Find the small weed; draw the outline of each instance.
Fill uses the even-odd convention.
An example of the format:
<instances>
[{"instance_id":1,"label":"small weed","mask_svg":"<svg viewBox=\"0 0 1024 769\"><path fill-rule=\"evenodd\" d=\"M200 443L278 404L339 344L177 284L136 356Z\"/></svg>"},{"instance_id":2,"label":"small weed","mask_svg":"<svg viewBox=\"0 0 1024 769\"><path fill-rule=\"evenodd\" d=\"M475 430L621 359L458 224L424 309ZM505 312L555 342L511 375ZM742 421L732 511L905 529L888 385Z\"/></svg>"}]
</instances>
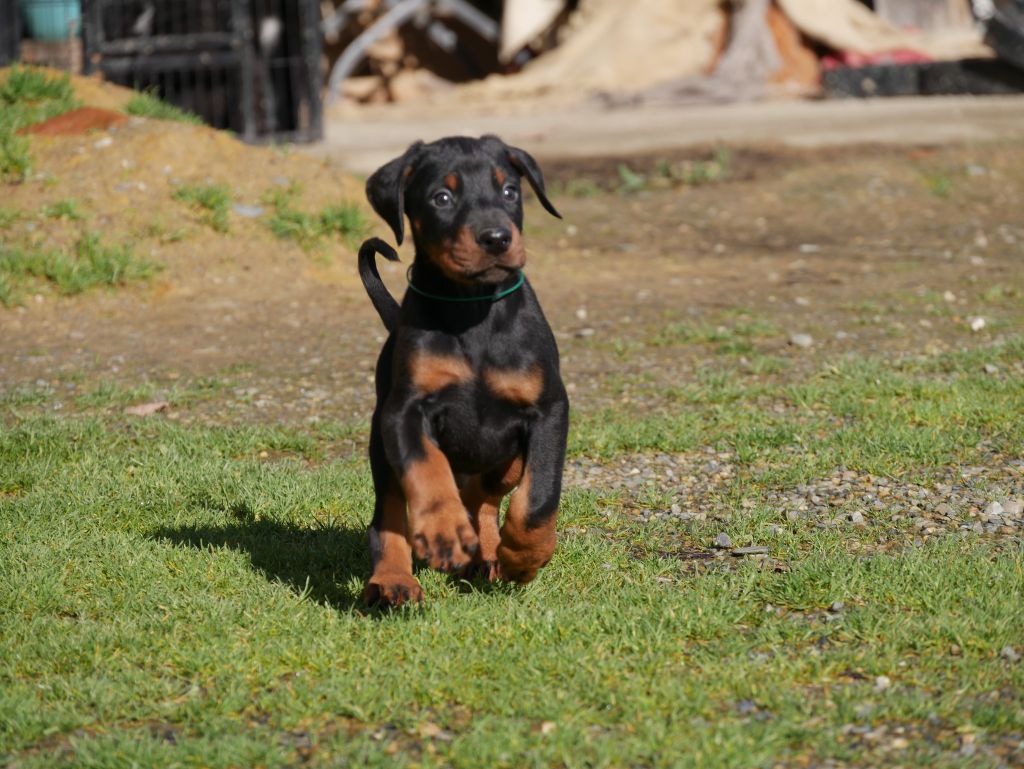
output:
<instances>
[{"instance_id":1,"label":"small weed","mask_svg":"<svg viewBox=\"0 0 1024 769\"><path fill-rule=\"evenodd\" d=\"M367 224L361 210L353 204L347 203L340 203L323 208L319 215L321 227L325 234L336 234L351 242L360 238L366 233Z\"/></svg>"},{"instance_id":2,"label":"small weed","mask_svg":"<svg viewBox=\"0 0 1024 769\"><path fill-rule=\"evenodd\" d=\"M661 189L682 186L696 186L719 182L728 179L731 173L731 153L726 149L719 149L709 158L671 162L665 159L659 160L649 174L638 173L625 164L620 164L617 169L620 183L618 189L620 193L633 193L649 189Z\"/></svg>"},{"instance_id":3,"label":"small weed","mask_svg":"<svg viewBox=\"0 0 1024 769\"><path fill-rule=\"evenodd\" d=\"M181 241L186 237L187 233L186 228L177 228L169 231L161 219L156 219L144 227L142 231L142 236L156 239L163 243L173 243Z\"/></svg>"},{"instance_id":4,"label":"small weed","mask_svg":"<svg viewBox=\"0 0 1024 769\"><path fill-rule=\"evenodd\" d=\"M196 185L194 186L184 186L176 190L173 194L174 199L191 205L196 208L201 209L201 220L205 224L218 232L225 233L229 230L229 216L231 201L230 189L225 185Z\"/></svg>"},{"instance_id":5,"label":"small weed","mask_svg":"<svg viewBox=\"0 0 1024 769\"><path fill-rule=\"evenodd\" d=\"M647 187L647 177L635 172L624 163L620 163L617 168L617 172L620 180L619 192L628 193L637 192Z\"/></svg>"},{"instance_id":6,"label":"small weed","mask_svg":"<svg viewBox=\"0 0 1024 769\"><path fill-rule=\"evenodd\" d=\"M9 307L17 304L17 297L14 286L9 278L4 272L0 271L0 304ZM5 251L0 247L0 270L2 270Z\"/></svg>"},{"instance_id":7,"label":"small weed","mask_svg":"<svg viewBox=\"0 0 1024 769\"><path fill-rule=\"evenodd\" d=\"M0 126L0 179L18 181L22 180L29 172L31 165L31 157L29 151L29 143L27 138L18 136Z\"/></svg>"},{"instance_id":8,"label":"small weed","mask_svg":"<svg viewBox=\"0 0 1024 769\"><path fill-rule=\"evenodd\" d=\"M0 208L0 230L7 230L22 218L22 212L17 209L4 208Z\"/></svg>"},{"instance_id":9,"label":"small weed","mask_svg":"<svg viewBox=\"0 0 1024 769\"><path fill-rule=\"evenodd\" d=\"M66 295L76 294L101 285L114 286L149 277L159 268L154 263L136 257L129 245L104 245L96 233L86 233L77 242L73 254L62 250L36 251L0 246L0 301L9 306L18 302L21 285L33 278L49 281L59 293Z\"/></svg>"},{"instance_id":10,"label":"small weed","mask_svg":"<svg viewBox=\"0 0 1024 769\"><path fill-rule=\"evenodd\" d=\"M716 150L712 158L708 160L699 160L688 161L669 167L669 177L688 186L695 186L723 181L729 177L731 172L731 154L729 150L721 148Z\"/></svg>"},{"instance_id":11,"label":"small weed","mask_svg":"<svg viewBox=\"0 0 1024 769\"><path fill-rule=\"evenodd\" d=\"M924 181L930 193L936 197L944 199L949 198L953 190L954 182L953 176L950 172L943 170L935 170L923 172Z\"/></svg>"},{"instance_id":12,"label":"small weed","mask_svg":"<svg viewBox=\"0 0 1024 769\"><path fill-rule=\"evenodd\" d=\"M301 193L301 188L293 183L285 188L273 190L263 197L264 201L274 207L274 214L266 221L272 233L280 239L295 241L302 248L308 251L320 247L322 239L334 233L340 236L351 245L365 235L367 228L365 217L357 206L345 202L325 207L317 215L304 212L295 207L294 203Z\"/></svg>"},{"instance_id":13,"label":"small weed","mask_svg":"<svg viewBox=\"0 0 1024 769\"><path fill-rule=\"evenodd\" d=\"M1014 287L1001 284L997 284L988 289L982 294L982 298L986 304L1010 304L1020 299L1021 294Z\"/></svg>"},{"instance_id":14,"label":"small weed","mask_svg":"<svg viewBox=\"0 0 1024 769\"><path fill-rule=\"evenodd\" d=\"M28 138L15 134L19 129L61 114L77 106L69 76L52 77L44 71L16 65L9 70L6 77L0 84L0 179L17 182L23 180L31 170L31 159Z\"/></svg>"},{"instance_id":15,"label":"small weed","mask_svg":"<svg viewBox=\"0 0 1024 769\"><path fill-rule=\"evenodd\" d=\"M85 217L78 202L72 199L64 199L44 207L42 212L45 217L52 219L64 219L72 221L79 221L84 219Z\"/></svg>"},{"instance_id":16,"label":"small weed","mask_svg":"<svg viewBox=\"0 0 1024 769\"><path fill-rule=\"evenodd\" d=\"M203 121L196 115L164 101L159 98L153 90L149 90L134 95L125 106L125 112L131 115L161 120L168 120L201 125Z\"/></svg>"},{"instance_id":17,"label":"small weed","mask_svg":"<svg viewBox=\"0 0 1024 769\"><path fill-rule=\"evenodd\" d=\"M591 198L601 193L601 186L593 180L586 178L579 179L573 179L565 183L564 188L564 193L572 197L581 198Z\"/></svg>"},{"instance_id":18,"label":"small weed","mask_svg":"<svg viewBox=\"0 0 1024 769\"><path fill-rule=\"evenodd\" d=\"M276 210L274 214L268 221L268 225L275 236L283 240L294 240L303 248L308 250L316 246L319 241L320 234L312 215L290 208L282 208Z\"/></svg>"},{"instance_id":19,"label":"small weed","mask_svg":"<svg viewBox=\"0 0 1024 769\"><path fill-rule=\"evenodd\" d=\"M670 324L663 329L653 341L653 345L660 346L678 344L706 344L713 345L719 353L741 354L753 351L753 340L772 336L780 333L779 329L772 323L759 319L747 317L741 317L729 325L715 325L688 321Z\"/></svg>"}]
</instances>

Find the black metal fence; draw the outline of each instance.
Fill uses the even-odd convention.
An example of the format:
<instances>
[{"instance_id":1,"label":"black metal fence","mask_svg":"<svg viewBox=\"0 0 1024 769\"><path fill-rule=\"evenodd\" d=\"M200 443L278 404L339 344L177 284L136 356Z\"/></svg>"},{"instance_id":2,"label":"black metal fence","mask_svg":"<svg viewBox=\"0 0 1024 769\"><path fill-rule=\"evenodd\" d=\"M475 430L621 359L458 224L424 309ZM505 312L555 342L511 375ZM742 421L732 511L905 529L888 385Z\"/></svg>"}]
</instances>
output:
<instances>
[{"instance_id":1,"label":"black metal fence","mask_svg":"<svg viewBox=\"0 0 1024 769\"><path fill-rule=\"evenodd\" d=\"M322 136L322 118L319 64L321 46L318 0L82 0L85 72L101 71L106 79L135 89L151 91L160 98L196 114L211 126L235 131L247 141L314 141Z\"/></svg>"},{"instance_id":2,"label":"black metal fence","mask_svg":"<svg viewBox=\"0 0 1024 769\"><path fill-rule=\"evenodd\" d=\"M21 34L20 25L20 15L18 5L18 0L0 0L0 66L5 66L19 59Z\"/></svg>"}]
</instances>

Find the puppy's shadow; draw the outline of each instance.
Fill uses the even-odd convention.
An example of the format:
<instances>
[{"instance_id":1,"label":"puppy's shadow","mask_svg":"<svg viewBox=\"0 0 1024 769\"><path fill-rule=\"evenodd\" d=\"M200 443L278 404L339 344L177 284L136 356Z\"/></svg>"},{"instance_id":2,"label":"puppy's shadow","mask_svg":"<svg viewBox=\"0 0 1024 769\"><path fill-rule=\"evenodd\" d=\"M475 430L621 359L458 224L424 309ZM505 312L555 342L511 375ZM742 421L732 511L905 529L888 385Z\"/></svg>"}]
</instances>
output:
<instances>
[{"instance_id":1,"label":"puppy's shadow","mask_svg":"<svg viewBox=\"0 0 1024 769\"><path fill-rule=\"evenodd\" d=\"M249 519L226 525L200 525L163 528L150 532L151 537L204 550L227 547L247 554L254 568L271 581L279 581L298 595L304 595L314 601L346 612L361 606L361 588L352 589L353 577L358 577L360 585L369 575L366 529L341 528L330 524L310 529L292 523L261 519Z\"/></svg>"}]
</instances>

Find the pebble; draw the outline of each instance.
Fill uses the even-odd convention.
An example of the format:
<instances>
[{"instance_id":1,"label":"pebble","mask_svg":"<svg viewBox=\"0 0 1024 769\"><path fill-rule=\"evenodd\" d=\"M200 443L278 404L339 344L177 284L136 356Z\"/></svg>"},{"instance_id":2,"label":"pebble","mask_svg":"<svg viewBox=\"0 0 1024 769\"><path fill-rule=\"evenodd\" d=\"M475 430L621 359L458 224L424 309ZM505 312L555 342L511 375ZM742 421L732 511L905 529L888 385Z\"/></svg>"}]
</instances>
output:
<instances>
[{"instance_id":1,"label":"pebble","mask_svg":"<svg viewBox=\"0 0 1024 769\"><path fill-rule=\"evenodd\" d=\"M835 613L839 613L843 611L845 607L845 603L841 601L834 601L829 607L829 612Z\"/></svg>"},{"instance_id":2,"label":"pebble","mask_svg":"<svg viewBox=\"0 0 1024 769\"><path fill-rule=\"evenodd\" d=\"M988 516L1000 516L1003 514L1004 510L1001 504L996 501L994 501L987 505L984 512Z\"/></svg>"},{"instance_id":3,"label":"pebble","mask_svg":"<svg viewBox=\"0 0 1024 769\"><path fill-rule=\"evenodd\" d=\"M717 548L726 549L732 547L732 541L727 533L722 532L715 537L712 545Z\"/></svg>"},{"instance_id":4,"label":"pebble","mask_svg":"<svg viewBox=\"0 0 1024 769\"><path fill-rule=\"evenodd\" d=\"M891 679L885 675L880 675L875 678L874 689L877 692L883 692L887 690L891 687L892 683Z\"/></svg>"},{"instance_id":5,"label":"pebble","mask_svg":"<svg viewBox=\"0 0 1024 769\"><path fill-rule=\"evenodd\" d=\"M1005 516L1014 517L1021 516L1024 511L1024 501L1013 499L1008 499L1001 502L1001 505Z\"/></svg>"},{"instance_id":6,"label":"pebble","mask_svg":"<svg viewBox=\"0 0 1024 769\"><path fill-rule=\"evenodd\" d=\"M741 715L748 715L754 713L759 709L757 705L753 700L745 699L739 701L736 708L738 713Z\"/></svg>"},{"instance_id":7,"label":"pebble","mask_svg":"<svg viewBox=\"0 0 1024 769\"><path fill-rule=\"evenodd\" d=\"M232 207L234 212L240 216L247 218L256 218L263 215L265 211L264 207L257 205L249 205L235 202Z\"/></svg>"},{"instance_id":8,"label":"pebble","mask_svg":"<svg viewBox=\"0 0 1024 769\"><path fill-rule=\"evenodd\" d=\"M969 324L972 331L978 332L984 329L986 325L986 320L982 317L974 317L969 319Z\"/></svg>"},{"instance_id":9,"label":"pebble","mask_svg":"<svg viewBox=\"0 0 1024 769\"><path fill-rule=\"evenodd\" d=\"M847 514L847 519L851 524L858 525L865 525L866 521L864 516L860 511L855 511Z\"/></svg>"},{"instance_id":10,"label":"pebble","mask_svg":"<svg viewBox=\"0 0 1024 769\"><path fill-rule=\"evenodd\" d=\"M795 333L790 336L789 343L794 346L802 348L810 348L814 343L812 336L805 333Z\"/></svg>"},{"instance_id":11,"label":"pebble","mask_svg":"<svg viewBox=\"0 0 1024 769\"><path fill-rule=\"evenodd\" d=\"M103 149L109 147L113 144L113 140L111 136L106 136L93 143L94 148L99 149Z\"/></svg>"},{"instance_id":12,"label":"pebble","mask_svg":"<svg viewBox=\"0 0 1024 769\"><path fill-rule=\"evenodd\" d=\"M986 373L990 375L994 375L999 372L999 368L995 365L990 363L986 363L983 368Z\"/></svg>"},{"instance_id":13,"label":"pebble","mask_svg":"<svg viewBox=\"0 0 1024 769\"><path fill-rule=\"evenodd\" d=\"M1020 662L1021 656L1013 646L1007 645L1002 648L999 653L1000 657L1012 663Z\"/></svg>"},{"instance_id":14,"label":"pebble","mask_svg":"<svg viewBox=\"0 0 1024 769\"><path fill-rule=\"evenodd\" d=\"M578 338L588 338L593 336L596 332L594 328L590 327L585 327L576 331L575 336Z\"/></svg>"}]
</instances>

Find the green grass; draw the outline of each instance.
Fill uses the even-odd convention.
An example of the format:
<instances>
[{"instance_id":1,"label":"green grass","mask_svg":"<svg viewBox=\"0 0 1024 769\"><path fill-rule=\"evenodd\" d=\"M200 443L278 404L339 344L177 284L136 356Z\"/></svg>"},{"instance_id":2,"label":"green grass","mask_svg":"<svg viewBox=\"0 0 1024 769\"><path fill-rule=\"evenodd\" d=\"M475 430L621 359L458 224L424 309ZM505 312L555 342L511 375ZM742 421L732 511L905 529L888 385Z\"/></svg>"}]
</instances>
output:
<instances>
[{"instance_id":1,"label":"green grass","mask_svg":"<svg viewBox=\"0 0 1024 769\"><path fill-rule=\"evenodd\" d=\"M754 351L753 341L779 335L783 332L777 325L764 319L747 316L740 316L735 319L719 325L694 322L677 322L666 325L652 341L655 346L690 345L697 343L711 345L718 353L733 354L746 354Z\"/></svg>"},{"instance_id":2,"label":"green grass","mask_svg":"<svg viewBox=\"0 0 1024 769\"><path fill-rule=\"evenodd\" d=\"M0 208L0 230L5 230L9 229L22 218L22 213L20 210L11 208Z\"/></svg>"},{"instance_id":3,"label":"green grass","mask_svg":"<svg viewBox=\"0 0 1024 769\"><path fill-rule=\"evenodd\" d=\"M364 532L373 501L363 454L334 453L334 443L353 437L353 427L217 426L121 416L128 403L167 397L175 410L226 391L69 380L82 394L53 416L58 390L40 386L0 392L0 730L0 762L26 767L95 766L759 767L821 765L944 767L1015 765L1024 726L1024 666L999 656L1024 638L1024 552L1018 539L988 540L956 533L915 546L889 531L887 547L860 548L876 532L820 529L810 520L775 529L780 513L757 501L762 487L790 484L833 463L921 477L937 464L974 458L979 443L1019 453L1024 394L1015 378L979 374L985 361L1009 371L1024 355L1024 339L920 361L849 360L789 385L748 385L723 369L670 393L678 408L651 419L589 413L574 419L571 452L615 457L632 450L666 451L714 441L738 451L744 473L720 519L698 525L669 520L644 523L620 513L596 492L572 490L563 495L560 547L553 561L528 588L473 586L421 570L427 605L391 613L366 611L357 599L370 567ZM734 559L696 567L681 556L726 529L737 542L766 543L785 572ZM973 759L960 751L968 737L979 748ZM885 726L884 738L864 736Z\"/></svg>"},{"instance_id":4,"label":"green grass","mask_svg":"<svg viewBox=\"0 0 1024 769\"><path fill-rule=\"evenodd\" d=\"M1019 448L1018 436L1024 433L1024 390L1015 376L993 377L983 373L984 363L994 363L1008 370L1024 355L1024 339L1016 337L999 346L922 361L889 362L858 359L827 365L817 375L787 386L746 383L742 371L727 367L706 370L699 381L662 390L659 396L672 405L638 417L619 408L577 416L570 447L576 452L606 458L625 451L684 451L708 443L734 451L741 463L758 473L758 484L772 486L811 480L841 465L884 476L899 476L914 468L936 467L972 459L984 439L993 449L1013 452Z\"/></svg>"},{"instance_id":5,"label":"green grass","mask_svg":"<svg viewBox=\"0 0 1024 769\"><path fill-rule=\"evenodd\" d=\"M153 92L145 91L133 95L126 104L124 109L127 114L143 117L162 120L167 120L202 125L202 120L196 115L163 101Z\"/></svg>"},{"instance_id":6,"label":"green grass","mask_svg":"<svg viewBox=\"0 0 1024 769\"><path fill-rule=\"evenodd\" d=\"M18 129L43 121L79 106L75 98L69 76L53 77L39 70L16 65L8 70L6 78L0 84L0 181L15 182L23 180L31 170L31 155L29 151L29 139L15 134Z\"/></svg>"},{"instance_id":7,"label":"green grass","mask_svg":"<svg viewBox=\"0 0 1024 769\"><path fill-rule=\"evenodd\" d=\"M922 170L922 178L927 188L932 195L941 199L946 199L950 197L954 189L954 183L955 181L953 173L946 169Z\"/></svg>"},{"instance_id":8,"label":"green grass","mask_svg":"<svg viewBox=\"0 0 1024 769\"><path fill-rule=\"evenodd\" d=\"M80 221L85 218L85 214L82 210L80 204L75 199L64 199L55 202L44 207L42 211L43 215L47 218L54 219L62 219L72 221Z\"/></svg>"},{"instance_id":9,"label":"green grass","mask_svg":"<svg viewBox=\"0 0 1024 769\"><path fill-rule=\"evenodd\" d=\"M136 256L129 244L114 245L104 244L97 233L87 232L77 240L73 251L61 249L43 250L29 246L9 246L0 244L0 302L8 306L19 302L23 292L35 283L45 282L62 295L77 294L99 286L116 286L150 277L159 268L156 264L144 258Z\"/></svg>"},{"instance_id":10,"label":"green grass","mask_svg":"<svg viewBox=\"0 0 1024 769\"><path fill-rule=\"evenodd\" d=\"M231 205L231 190L225 185L217 184L215 185L185 185L175 190L173 194L174 199L188 204L200 211L203 223L220 233L226 233L229 229L229 217Z\"/></svg>"},{"instance_id":11,"label":"green grass","mask_svg":"<svg viewBox=\"0 0 1024 769\"><path fill-rule=\"evenodd\" d=\"M328 206L317 213L307 213L296 207L296 201L302 190L294 184L285 188L274 190L264 196L264 200L274 208L273 214L268 218L267 223L272 233L280 239L294 241L302 248L308 251L320 248L325 238L335 235L340 237L352 247L368 233L368 224L360 208L354 204L343 202Z\"/></svg>"},{"instance_id":12,"label":"green grass","mask_svg":"<svg viewBox=\"0 0 1024 769\"><path fill-rule=\"evenodd\" d=\"M935 741L917 741L899 754L910 765L956 766L958 733L995 737L1021 728L1022 670L999 659L998 649L1018 641L1023 627L1016 591L1024 566L1021 550L958 539L866 560L844 553L841 539L822 534L810 551L780 551L796 563L789 573L764 572L752 565L691 575L677 559L654 555L664 534L619 519L610 538L593 497L570 493L564 503L562 544L556 560L529 589L469 590L437 574L422 574L430 601L423 609L384 615L361 612L356 599L368 566L362 530L369 511L369 482L361 459L311 467L287 455L297 447L275 431L39 419L25 421L2 435L0 607L8 620L0 641L0 749L25 766L74 766L145 765L360 765L547 766L761 766L783 756L869 760L870 755L842 733L849 724L930 723ZM850 607L837 622L825 622L822 609L839 599ZM878 674L895 682L883 696L873 689ZM267 449L286 453L273 463L257 459Z\"/></svg>"}]
</instances>

